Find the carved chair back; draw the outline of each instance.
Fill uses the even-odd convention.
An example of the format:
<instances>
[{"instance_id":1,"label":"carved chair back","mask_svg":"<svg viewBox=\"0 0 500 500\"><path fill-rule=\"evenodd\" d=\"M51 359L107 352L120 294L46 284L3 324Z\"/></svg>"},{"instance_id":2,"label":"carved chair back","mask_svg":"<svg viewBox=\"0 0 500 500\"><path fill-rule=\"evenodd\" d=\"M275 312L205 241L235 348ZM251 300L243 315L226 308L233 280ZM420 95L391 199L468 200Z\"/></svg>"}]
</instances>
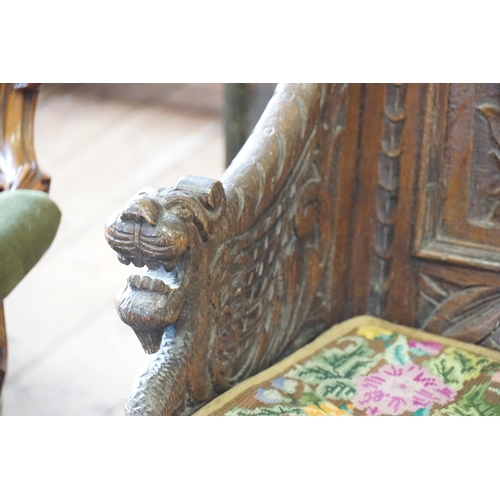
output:
<instances>
[{"instance_id":1,"label":"carved chair back","mask_svg":"<svg viewBox=\"0 0 500 500\"><path fill-rule=\"evenodd\" d=\"M356 178L352 192L353 205L350 249L351 261L343 318L367 312L402 324L419 327L430 332L500 349L499 320L500 218L498 188L500 180L500 88L498 84L424 84L392 85L367 85L362 87L358 155L351 168L355 168Z\"/></svg>"},{"instance_id":2,"label":"carved chair back","mask_svg":"<svg viewBox=\"0 0 500 500\"><path fill-rule=\"evenodd\" d=\"M150 268L145 275L132 275L116 306L122 319L133 328L150 357L148 364L133 386L127 404L127 414L188 414L240 381L268 367L340 320L367 313L406 325L420 327L434 333L495 347L499 318L500 216L498 186L500 179L500 115L498 86L452 84L292 84L279 86L259 123L220 181L185 176L174 188L147 188L107 222L106 237L122 262Z\"/></svg>"}]
</instances>

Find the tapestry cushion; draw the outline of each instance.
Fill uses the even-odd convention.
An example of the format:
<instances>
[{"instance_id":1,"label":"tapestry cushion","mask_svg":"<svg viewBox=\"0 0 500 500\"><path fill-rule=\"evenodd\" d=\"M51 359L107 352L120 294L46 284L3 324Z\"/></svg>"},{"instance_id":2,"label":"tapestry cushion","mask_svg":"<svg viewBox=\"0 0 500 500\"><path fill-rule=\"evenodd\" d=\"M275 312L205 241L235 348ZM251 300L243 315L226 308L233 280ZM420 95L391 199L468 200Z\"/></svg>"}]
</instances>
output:
<instances>
[{"instance_id":1,"label":"tapestry cushion","mask_svg":"<svg viewBox=\"0 0 500 500\"><path fill-rule=\"evenodd\" d=\"M360 316L336 325L312 342L270 368L243 382L226 392L198 411L195 415L249 416L253 415L276 416L351 416L374 415L431 416L500 415L500 353L492 350L402 326L369 316Z\"/></svg>"},{"instance_id":2,"label":"tapestry cushion","mask_svg":"<svg viewBox=\"0 0 500 500\"><path fill-rule=\"evenodd\" d=\"M4 299L34 266L48 249L56 234L61 216L60 210L47 194L39 191L31 190L17 190L10 192L0 192L0 301Z\"/></svg>"}]
</instances>

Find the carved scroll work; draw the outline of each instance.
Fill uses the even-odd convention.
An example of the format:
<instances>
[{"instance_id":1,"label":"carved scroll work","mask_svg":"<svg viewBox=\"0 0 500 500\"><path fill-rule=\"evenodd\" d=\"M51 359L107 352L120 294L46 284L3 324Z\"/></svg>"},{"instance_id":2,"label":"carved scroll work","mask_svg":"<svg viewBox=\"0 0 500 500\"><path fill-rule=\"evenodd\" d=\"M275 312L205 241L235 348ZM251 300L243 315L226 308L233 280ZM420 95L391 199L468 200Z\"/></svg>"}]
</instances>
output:
<instances>
[{"instance_id":1,"label":"carved scroll work","mask_svg":"<svg viewBox=\"0 0 500 500\"><path fill-rule=\"evenodd\" d=\"M346 86L306 84L280 85L252 135L220 182L191 177L182 178L174 189L145 189L107 223L106 236L121 261L148 268L145 274L130 276L124 291L117 299L117 308L121 318L134 329L146 351L151 353L144 371L136 381L127 401L126 413L134 415L188 414L241 380L273 364L290 346L306 342L301 329L309 314L318 315L314 304L325 303L322 285L333 243L333 210L332 161L342 133L339 123Z\"/></svg>"},{"instance_id":2,"label":"carved scroll work","mask_svg":"<svg viewBox=\"0 0 500 500\"><path fill-rule=\"evenodd\" d=\"M417 302L417 326L428 331L467 342L476 343L495 349L500 350L500 288L493 275L490 280L484 280L484 273L477 273L475 280L473 276L464 279L464 271L456 269L443 276L442 272L437 275L427 274L423 271L419 275L419 294ZM427 266L428 270L432 273L433 266Z\"/></svg>"},{"instance_id":3,"label":"carved scroll work","mask_svg":"<svg viewBox=\"0 0 500 500\"><path fill-rule=\"evenodd\" d=\"M38 169L33 146L33 130L34 114L40 85L26 83L10 84L2 83L0 87L0 101L1 105L0 120L0 191L19 189L34 189L48 192L50 182L50 178Z\"/></svg>"}]
</instances>

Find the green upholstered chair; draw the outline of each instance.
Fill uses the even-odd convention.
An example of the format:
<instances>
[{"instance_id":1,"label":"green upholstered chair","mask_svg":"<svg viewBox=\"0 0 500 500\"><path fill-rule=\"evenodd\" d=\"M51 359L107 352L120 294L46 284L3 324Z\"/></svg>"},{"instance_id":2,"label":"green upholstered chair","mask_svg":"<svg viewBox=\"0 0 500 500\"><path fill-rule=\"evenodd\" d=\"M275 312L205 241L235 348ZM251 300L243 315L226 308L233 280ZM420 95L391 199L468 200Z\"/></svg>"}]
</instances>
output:
<instances>
[{"instance_id":1,"label":"green upholstered chair","mask_svg":"<svg viewBox=\"0 0 500 500\"><path fill-rule=\"evenodd\" d=\"M0 392L7 368L7 339L5 327L3 300L35 265L49 247L55 237L61 217L61 211L47 195L50 179L38 169L33 151L33 121L38 89L38 84L0 84L0 101L2 105L0 112Z\"/></svg>"},{"instance_id":2,"label":"green upholstered chair","mask_svg":"<svg viewBox=\"0 0 500 500\"><path fill-rule=\"evenodd\" d=\"M59 209L46 193L33 190L16 190L14 191L0 193L0 302L4 299L34 266L49 247L55 237L61 216Z\"/></svg>"}]
</instances>

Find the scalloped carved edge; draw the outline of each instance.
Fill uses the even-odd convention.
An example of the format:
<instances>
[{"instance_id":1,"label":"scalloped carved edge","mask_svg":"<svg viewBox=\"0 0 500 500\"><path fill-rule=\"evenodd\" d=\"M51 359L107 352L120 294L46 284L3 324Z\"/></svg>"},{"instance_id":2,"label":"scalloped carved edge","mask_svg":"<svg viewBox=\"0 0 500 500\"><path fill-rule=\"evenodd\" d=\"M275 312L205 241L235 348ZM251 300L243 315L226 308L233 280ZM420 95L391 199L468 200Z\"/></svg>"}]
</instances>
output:
<instances>
[{"instance_id":1,"label":"scalloped carved edge","mask_svg":"<svg viewBox=\"0 0 500 500\"><path fill-rule=\"evenodd\" d=\"M402 151L401 146L401 138L405 117L406 84L388 84L386 90L386 99L383 120L383 129L378 166L378 174L377 207L375 215L375 239L373 252L369 295L367 309L369 313L380 317L384 317L388 291L388 280L391 272L392 256L392 249L394 238L394 226L399 197L399 185L400 163Z\"/></svg>"}]
</instances>

